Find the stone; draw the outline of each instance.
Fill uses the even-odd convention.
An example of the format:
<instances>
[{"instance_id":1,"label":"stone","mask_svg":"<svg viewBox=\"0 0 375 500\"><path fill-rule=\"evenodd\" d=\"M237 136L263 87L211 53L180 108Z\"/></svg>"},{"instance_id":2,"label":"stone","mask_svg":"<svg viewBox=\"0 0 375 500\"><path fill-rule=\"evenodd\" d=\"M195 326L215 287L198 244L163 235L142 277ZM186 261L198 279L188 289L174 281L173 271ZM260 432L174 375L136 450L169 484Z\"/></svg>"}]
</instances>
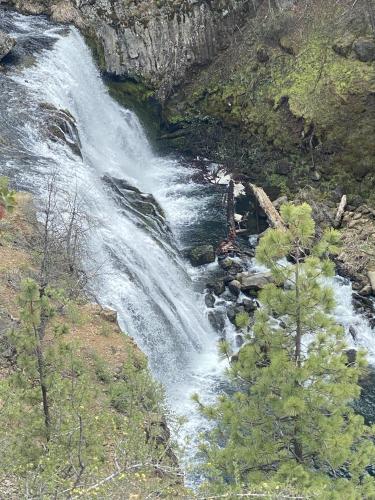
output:
<instances>
[{"instance_id":1,"label":"stone","mask_svg":"<svg viewBox=\"0 0 375 500\"><path fill-rule=\"evenodd\" d=\"M213 292L215 295L220 296L225 290L224 280L220 279L212 281L208 283L207 284L207 289Z\"/></svg>"},{"instance_id":2,"label":"stone","mask_svg":"<svg viewBox=\"0 0 375 500\"><path fill-rule=\"evenodd\" d=\"M356 329L351 325L350 324L349 331L349 332L353 340L356 341L357 339L357 334L358 336Z\"/></svg>"},{"instance_id":3,"label":"stone","mask_svg":"<svg viewBox=\"0 0 375 500\"><path fill-rule=\"evenodd\" d=\"M238 297L241 291L241 284L239 281L235 280L229 282L228 287L231 293L232 293Z\"/></svg>"},{"instance_id":4,"label":"stone","mask_svg":"<svg viewBox=\"0 0 375 500\"><path fill-rule=\"evenodd\" d=\"M374 38L366 37L361 37L354 41L353 46L353 50L356 56L360 61L365 62L370 62L375 61L375 42Z\"/></svg>"},{"instance_id":5,"label":"stone","mask_svg":"<svg viewBox=\"0 0 375 500\"><path fill-rule=\"evenodd\" d=\"M347 357L348 365L354 364L356 362L357 354L357 350L353 348L352 349L348 349L344 351Z\"/></svg>"},{"instance_id":6,"label":"stone","mask_svg":"<svg viewBox=\"0 0 375 500\"><path fill-rule=\"evenodd\" d=\"M111 323L117 323L117 311L113 309L107 307L103 307L100 312L100 317L105 320Z\"/></svg>"},{"instance_id":7,"label":"stone","mask_svg":"<svg viewBox=\"0 0 375 500\"><path fill-rule=\"evenodd\" d=\"M4 32L0 30L0 61L11 52L16 43L15 39L10 36Z\"/></svg>"},{"instance_id":8,"label":"stone","mask_svg":"<svg viewBox=\"0 0 375 500\"><path fill-rule=\"evenodd\" d=\"M207 264L215 261L215 256L214 247L209 244L205 245L201 245L194 248L190 250L190 260L193 266L198 266Z\"/></svg>"},{"instance_id":9,"label":"stone","mask_svg":"<svg viewBox=\"0 0 375 500\"><path fill-rule=\"evenodd\" d=\"M235 322L236 311L234 305L231 304L227 306L226 310L227 316L230 322L234 324Z\"/></svg>"},{"instance_id":10,"label":"stone","mask_svg":"<svg viewBox=\"0 0 375 500\"><path fill-rule=\"evenodd\" d=\"M253 274L247 273L242 273L241 278L241 291L258 291L268 284L273 282L273 278L271 272L262 272Z\"/></svg>"},{"instance_id":11,"label":"stone","mask_svg":"<svg viewBox=\"0 0 375 500\"><path fill-rule=\"evenodd\" d=\"M369 284L365 286L359 290L359 294L364 296L368 296L372 294L373 290L372 291L372 286Z\"/></svg>"},{"instance_id":12,"label":"stone","mask_svg":"<svg viewBox=\"0 0 375 500\"><path fill-rule=\"evenodd\" d=\"M254 312L257 308L258 306L256 301L252 299L248 298L244 298L242 301L242 304L246 312L250 313Z\"/></svg>"},{"instance_id":13,"label":"stone","mask_svg":"<svg viewBox=\"0 0 375 500\"><path fill-rule=\"evenodd\" d=\"M215 304L215 298L213 294L211 293L207 293L205 296L205 303L208 308L213 308Z\"/></svg>"},{"instance_id":14,"label":"stone","mask_svg":"<svg viewBox=\"0 0 375 500\"><path fill-rule=\"evenodd\" d=\"M216 310L210 310L208 313L208 319L210 323L214 330L218 332L222 332L224 330L225 324L225 319L224 314L222 311Z\"/></svg>"}]
</instances>

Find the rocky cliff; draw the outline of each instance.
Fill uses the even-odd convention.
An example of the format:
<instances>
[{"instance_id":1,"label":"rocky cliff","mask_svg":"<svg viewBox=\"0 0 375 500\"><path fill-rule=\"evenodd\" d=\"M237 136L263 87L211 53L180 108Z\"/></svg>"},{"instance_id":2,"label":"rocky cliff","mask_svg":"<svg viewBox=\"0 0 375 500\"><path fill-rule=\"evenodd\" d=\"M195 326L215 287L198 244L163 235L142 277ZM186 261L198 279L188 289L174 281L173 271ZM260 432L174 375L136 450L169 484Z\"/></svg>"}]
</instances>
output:
<instances>
[{"instance_id":1,"label":"rocky cliff","mask_svg":"<svg viewBox=\"0 0 375 500\"><path fill-rule=\"evenodd\" d=\"M185 80L194 69L210 62L222 50L226 48L249 17L254 16L258 0L174 0L113 0L77 1L63 0L56 2L45 0L9 0L19 11L32 14L48 13L57 22L73 23L85 33L96 52L102 69L113 75L124 76L139 80L155 89L159 99L164 100L171 90Z\"/></svg>"}]
</instances>

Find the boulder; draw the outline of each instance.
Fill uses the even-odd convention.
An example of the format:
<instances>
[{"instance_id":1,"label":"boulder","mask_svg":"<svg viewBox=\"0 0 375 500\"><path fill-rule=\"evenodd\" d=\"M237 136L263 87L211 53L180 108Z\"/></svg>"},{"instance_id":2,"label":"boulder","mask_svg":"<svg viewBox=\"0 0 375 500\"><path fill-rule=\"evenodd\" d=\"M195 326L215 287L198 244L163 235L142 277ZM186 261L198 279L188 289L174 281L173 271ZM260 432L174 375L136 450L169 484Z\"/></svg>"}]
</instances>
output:
<instances>
[{"instance_id":1,"label":"boulder","mask_svg":"<svg viewBox=\"0 0 375 500\"><path fill-rule=\"evenodd\" d=\"M241 291L258 291L268 284L273 282L273 278L271 272L263 272L252 274L246 272L241 274L241 279L240 277L241 285Z\"/></svg>"},{"instance_id":2,"label":"boulder","mask_svg":"<svg viewBox=\"0 0 375 500\"><path fill-rule=\"evenodd\" d=\"M353 50L356 56L360 61L365 62L370 62L375 61L375 42L374 38L368 37L361 37L354 41L353 46Z\"/></svg>"},{"instance_id":3,"label":"boulder","mask_svg":"<svg viewBox=\"0 0 375 500\"><path fill-rule=\"evenodd\" d=\"M210 310L208 314L208 318L211 325L216 331L221 332L224 330L225 324L225 319L224 314L222 311L216 310Z\"/></svg>"},{"instance_id":4,"label":"boulder","mask_svg":"<svg viewBox=\"0 0 375 500\"><path fill-rule=\"evenodd\" d=\"M236 310L234 306L234 305L231 304L227 306L226 310L227 316L230 322L233 324L235 323Z\"/></svg>"},{"instance_id":5,"label":"boulder","mask_svg":"<svg viewBox=\"0 0 375 500\"><path fill-rule=\"evenodd\" d=\"M239 295L241 291L241 284L239 281L235 280L229 282L228 287L231 293L232 293L236 296L240 296Z\"/></svg>"},{"instance_id":6,"label":"boulder","mask_svg":"<svg viewBox=\"0 0 375 500\"><path fill-rule=\"evenodd\" d=\"M349 332L353 340L356 341L357 339L358 334L357 333L356 329L351 325L350 324L349 331Z\"/></svg>"},{"instance_id":7,"label":"boulder","mask_svg":"<svg viewBox=\"0 0 375 500\"><path fill-rule=\"evenodd\" d=\"M209 244L198 246L190 250L190 260L193 266L198 266L214 262L215 260L215 254L214 247Z\"/></svg>"},{"instance_id":8,"label":"boulder","mask_svg":"<svg viewBox=\"0 0 375 500\"><path fill-rule=\"evenodd\" d=\"M16 43L15 39L10 36L4 32L0 30L0 61L7 55L8 55L15 45Z\"/></svg>"},{"instance_id":9,"label":"boulder","mask_svg":"<svg viewBox=\"0 0 375 500\"><path fill-rule=\"evenodd\" d=\"M248 298L244 298L242 302L243 307L246 312L250 313L254 312L257 308L258 306L256 301L252 299Z\"/></svg>"},{"instance_id":10,"label":"boulder","mask_svg":"<svg viewBox=\"0 0 375 500\"><path fill-rule=\"evenodd\" d=\"M218 296L222 294L225 290L225 285L223 280L221 279L217 279L219 280L210 281L212 282L207 283L207 288L208 290L213 292L214 294Z\"/></svg>"}]
</instances>

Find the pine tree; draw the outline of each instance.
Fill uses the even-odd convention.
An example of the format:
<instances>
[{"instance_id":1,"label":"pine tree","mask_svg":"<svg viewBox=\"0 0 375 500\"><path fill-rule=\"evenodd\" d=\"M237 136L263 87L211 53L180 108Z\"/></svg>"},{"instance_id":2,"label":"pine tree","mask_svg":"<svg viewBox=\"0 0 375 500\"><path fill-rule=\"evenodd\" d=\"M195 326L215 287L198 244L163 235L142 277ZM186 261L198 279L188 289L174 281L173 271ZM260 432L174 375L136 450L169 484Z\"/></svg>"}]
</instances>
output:
<instances>
[{"instance_id":1,"label":"pine tree","mask_svg":"<svg viewBox=\"0 0 375 500\"><path fill-rule=\"evenodd\" d=\"M375 462L375 448L371 437L373 433L364 423L363 418L355 413L350 404L361 394L358 379L365 366L364 353L358 351L355 363L349 364L345 351L344 329L335 322L331 314L334 307L333 292L326 280L334 274L334 266L328 256L337 252L340 236L336 230L327 230L319 241L315 242L315 227L308 204L297 206L287 204L280 209L285 228L271 229L261 238L256 254L257 260L271 270L275 282L266 286L259 295L262 306L256 313L254 328L229 371L238 390L222 397L215 406L203 408L204 413L217 422L210 436L211 443L201 446L207 457L207 473L212 485L226 484L238 491L270 483L276 489L284 486L315 494L321 498L375 498L374 480L366 472L366 466Z\"/></svg>"}]
</instances>

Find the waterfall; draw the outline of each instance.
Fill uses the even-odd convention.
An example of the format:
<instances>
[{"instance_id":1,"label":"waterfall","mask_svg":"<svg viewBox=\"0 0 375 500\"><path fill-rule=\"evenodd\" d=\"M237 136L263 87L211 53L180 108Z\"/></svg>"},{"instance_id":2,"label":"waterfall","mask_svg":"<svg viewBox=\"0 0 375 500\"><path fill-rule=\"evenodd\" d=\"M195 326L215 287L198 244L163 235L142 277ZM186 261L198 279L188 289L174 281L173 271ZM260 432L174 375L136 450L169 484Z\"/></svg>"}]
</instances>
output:
<instances>
[{"instance_id":1,"label":"waterfall","mask_svg":"<svg viewBox=\"0 0 375 500\"><path fill-rule=\"evenodd\" d=\"M59 28L46 21L14 15L13 34L21 44L24 36L48 39L54 43L34 54L35 64L10 73L8 85L14 99L9 119L14 145L5 158L6 170L19 185L25 186L42 197L48 176L53 170L59 188L66 192L77 192L93 222L88 241L90 261L85 264L91 269L98 268L91 285L101 303L117 310L122 330L133 337L147 355L153 374L165 387L169 407L178 415L189 416L189 421L184 428L184 435L196 436L202 422L190 395L196 391L208 399L213 398L225 363L218 359L216 348L217 337L207 318L203 297L195 288L194 281L199 279L199 272L193 270L181 256L179 251L187 226L203 218L219 218L212 210L216 202L214 192L198 186L191 179L193 171L174 158L162 158L155 155L136 116L120 106L110 97L83 39L75 28ZM69 112L75 119L80 141L81 157L60 141L54 141L47 137L45 111L52 107ZM151 215L141 211L142 203L151 211ZM189 449L194 453L194 443Z\"/></svg>"}]
</instances>

